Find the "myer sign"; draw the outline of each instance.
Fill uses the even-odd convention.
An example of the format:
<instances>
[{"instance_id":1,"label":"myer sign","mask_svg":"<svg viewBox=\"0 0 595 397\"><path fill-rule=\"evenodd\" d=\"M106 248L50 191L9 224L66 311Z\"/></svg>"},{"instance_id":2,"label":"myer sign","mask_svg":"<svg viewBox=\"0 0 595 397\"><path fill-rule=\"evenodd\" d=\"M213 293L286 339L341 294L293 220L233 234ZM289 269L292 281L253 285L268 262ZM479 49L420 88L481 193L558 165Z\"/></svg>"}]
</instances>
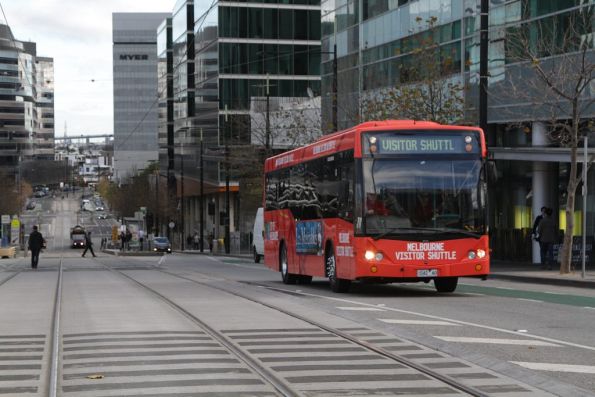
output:
<instances>
[{"instance_id":1,"label":"myer sign","mask_svg":"<svg viewBox=\"0 0 595 397\"><path fill-rule=\"evenodd\" d=\"M120 54L119 57L120 60L148 60L149 58L149 56L145 54Z\"/></svg>"}]
</instances>

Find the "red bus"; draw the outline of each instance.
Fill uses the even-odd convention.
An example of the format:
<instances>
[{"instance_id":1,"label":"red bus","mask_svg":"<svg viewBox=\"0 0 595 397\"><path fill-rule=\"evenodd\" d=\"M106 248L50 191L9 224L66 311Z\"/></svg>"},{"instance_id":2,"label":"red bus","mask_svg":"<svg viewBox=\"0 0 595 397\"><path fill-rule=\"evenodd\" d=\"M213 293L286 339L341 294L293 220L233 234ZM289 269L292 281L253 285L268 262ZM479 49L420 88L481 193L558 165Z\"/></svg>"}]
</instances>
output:
<instances>
[{"instance_id":1,"label":"red bus","mask_svg":"<svg viewBox=\"0 0 595 397\"><path fill-rule=\"evenodd\" d=\"M264 216L265 266L280 272L285 284L310 283L313 277L327 277L334 292L347 292L353 280L379 283L433 281L437 292L454 292L459 277L475 277L486 278L489 272L489 255L487 218L486 147L483 130L473 127L441 125L437 123L407 120L365 122L347 130L324 136L316 142L267 159L265 163Z\"/></svg>"}]
</instances>

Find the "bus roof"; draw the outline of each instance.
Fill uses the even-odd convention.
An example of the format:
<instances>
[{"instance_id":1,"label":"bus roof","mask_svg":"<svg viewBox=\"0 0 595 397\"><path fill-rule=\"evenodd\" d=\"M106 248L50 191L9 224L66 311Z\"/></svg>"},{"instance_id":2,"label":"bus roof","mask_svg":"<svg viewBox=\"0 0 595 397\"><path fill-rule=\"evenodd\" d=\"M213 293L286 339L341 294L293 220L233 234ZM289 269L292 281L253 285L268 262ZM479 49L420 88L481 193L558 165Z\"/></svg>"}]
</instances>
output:
<instances>
[{"instance_id":1,"label":"bus roof","mask_svg":"<svg viewBox=\"0 0 595 397\"><path fill-rule=\"evenodd\" d=\"M265 162L265 173L278 169L284 168L301 162L328 155L335 152L340 152L345 150L354 149L357 154L361 152L361 144L360 140L356 138L361 132L395 130L441 130L445 131L452 130L462 131L460 130L478 131L480 135L481 153L484 158L487 154L484 133L479 127L448 125L444 125L434 122L428 121L406 120L385 120L381 121L368 121L347 129L323 136L313 143L291 150L269 158Z\"/></svg>"}]
</instances>

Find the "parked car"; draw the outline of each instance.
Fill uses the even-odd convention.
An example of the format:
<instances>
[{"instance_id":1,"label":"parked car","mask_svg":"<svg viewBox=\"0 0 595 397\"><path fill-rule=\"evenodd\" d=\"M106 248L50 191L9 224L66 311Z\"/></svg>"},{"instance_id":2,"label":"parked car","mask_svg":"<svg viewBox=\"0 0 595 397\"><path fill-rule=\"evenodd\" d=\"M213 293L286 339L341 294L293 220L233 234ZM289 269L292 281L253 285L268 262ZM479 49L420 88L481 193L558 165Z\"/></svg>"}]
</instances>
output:
<instances>
[{"instance_id":1,"label":"parked car","mask_svg":"<svg viewBox=\"0 0 595 397\"><path fill-rule=\"evenodd\" d=\"M107 219L107 214L103 213L101 215L100 213L97 217L98 220L105 219Z\"/></svg>"},{"instance_id":2,"label":"parked car","mask_svg":"<svg viewBox=\"0 0 595 397\"><path fill-rule=\"evenodd\" d=\"M171 253L171 245L167 237L155 237L153 241L153 251L156 252L164 252Z\"/></svg>"},{"instance_id":3,"label":"parked car","mask_svg":"<svg viewBox=\"0 0 595 397\"><path fill-rule=\"evenodd\" d=\"M35 209L36 205L36 202L34 201L29 201L26 206L27 211L28 210L32 210Z\"/></svg>"},{"instance_id":4,"label":"parked car","mask_svg":"<svg viewBox=\"0 0 595 397\"><path fill-rule=\"evenodd\" d=\"M254 222L253 231L253 244L252 249L255 263L259 263L264 255L264 221L263 208L258 208L255 218Z\"/></svg>"}]
</instances>

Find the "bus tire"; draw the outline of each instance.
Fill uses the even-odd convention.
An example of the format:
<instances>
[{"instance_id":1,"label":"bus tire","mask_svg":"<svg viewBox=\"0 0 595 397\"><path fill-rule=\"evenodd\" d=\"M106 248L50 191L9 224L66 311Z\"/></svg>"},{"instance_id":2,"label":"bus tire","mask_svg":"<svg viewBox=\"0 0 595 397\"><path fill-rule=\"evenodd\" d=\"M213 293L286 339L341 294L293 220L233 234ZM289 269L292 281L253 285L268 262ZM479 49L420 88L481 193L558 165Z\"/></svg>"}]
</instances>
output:
<instances>
[{"instance_id":1,"label":"bus tire","mask_svg":"<svg viewBox=\"0 0 595 397\"><path fill-rule=\"evenodd\" d=\"M329 244L326 250L325 260L326 272L329 279L329 283L332 291L338 293L343 293L348 292L351 284L350 280L343 279L339 279L336 274L336 259L334 253L333 247Z\"/></svg>"},{"instance_id":2,"label":"bus tire","mask_svg":"<svg viewBox=\"0 0 595 397\"><path fill-rule=\"evenodd\" d=\"M298 277L297 275L289 273L288 267L287 252L285 245L286 244L282 244L279 255L279 262L282 279L283 283L289 285L297 283Z\"/></svg>"},{"instance_id":3,"label":"bus tire","mask_svg":"<svg viewBox=\"0 0 595 397\"><path fill-rule=\"evenodd\" d=\"M253 253L254 261L255 263L259 263L261 259L261 255L258 254L254 245L253 248Z\"/></svg>"},{"instance_id":4,"label":"bus tire","mask_svg":"<svg viewBox=\"0 0 595 397\"><path fill-rule=\"evenodd\" d=\"M458 277L443 277L445 278L440 278L434 279L434 284L437 291L437 292L444 293L450 293L454 292L457 286L458 282Z\"/></svg>"}]
</instances>

